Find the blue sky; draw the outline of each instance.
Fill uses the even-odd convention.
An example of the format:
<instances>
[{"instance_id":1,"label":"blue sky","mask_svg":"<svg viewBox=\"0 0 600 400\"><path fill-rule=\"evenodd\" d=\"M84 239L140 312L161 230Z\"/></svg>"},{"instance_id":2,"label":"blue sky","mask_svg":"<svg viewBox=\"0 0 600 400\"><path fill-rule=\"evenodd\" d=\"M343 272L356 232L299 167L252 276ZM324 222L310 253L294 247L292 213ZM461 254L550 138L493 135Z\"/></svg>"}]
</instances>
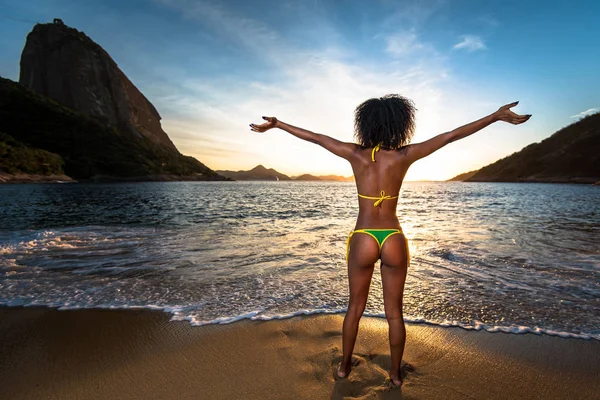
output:
<instances>
[{"instance_id":1,"label":"blue sky","mask_svg":"<svg viewBox=\"0 0 600 400\"><path fill-rule=\"evenodd\" d=\"M365 99L398 92L414 100L418 109L416 141L421 141L493 112L503 104L520 99L516 112L534 114L529 122L518 127L499 123L467 139L452 144L412 166L406 179L445 179L462 172L481 167L548 136L577 119L578 114L600 109L600 51L599 1L544 2L426 1L235 1L157 0L84 1L70 0L3 0L0 6L0 75L17 81L20 53L34 22L49 22L56 17L85 33L106 49L138 88L152 101L163 117L163 126L181 152L196 157L213 169L249 169L260 163L291 175L306 173L351 175L351 170L345 162L317 147L273 130L262 136L249 132L248 123L259 122L261 115L273 115L287 122L352 142L354 108Z\"/></svg>"}]
</instances>

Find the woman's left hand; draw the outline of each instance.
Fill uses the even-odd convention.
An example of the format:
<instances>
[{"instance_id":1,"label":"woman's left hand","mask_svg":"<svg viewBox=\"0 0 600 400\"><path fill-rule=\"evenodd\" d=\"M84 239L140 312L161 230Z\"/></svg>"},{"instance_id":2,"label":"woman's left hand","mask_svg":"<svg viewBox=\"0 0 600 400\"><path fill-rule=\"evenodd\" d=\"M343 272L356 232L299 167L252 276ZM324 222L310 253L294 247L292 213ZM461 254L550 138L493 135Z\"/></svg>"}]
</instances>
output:
<instances>
[{"instance_id":1,"label":"woman's left hand","mask_svg":"<svg viewBox=\"0 0 600 400\"><path fill-rule=\"evenodd\" d=\"M266 121L268 121L264 123L259 125L254 124L250 124L251 130L255 132L265 132L268 130L276 127L278 121L277 118L273 117L267 117L263 116L262 118Z\"/></svg>"},{"instance_id":2,"label":"woman's left hand","mask_svg":"<svg viewBox=\"0 0 600 400\"><path fill-rule=\"evenodd\" d=\"M493 114L496 119L502 121L510 123L515 125L524 123L524 122L528 121L532 114L519 115L510 110L510 108L515 107L519 103L518 101L513 103L508 104L501 107Z\"/></svg>"}]
</instances>

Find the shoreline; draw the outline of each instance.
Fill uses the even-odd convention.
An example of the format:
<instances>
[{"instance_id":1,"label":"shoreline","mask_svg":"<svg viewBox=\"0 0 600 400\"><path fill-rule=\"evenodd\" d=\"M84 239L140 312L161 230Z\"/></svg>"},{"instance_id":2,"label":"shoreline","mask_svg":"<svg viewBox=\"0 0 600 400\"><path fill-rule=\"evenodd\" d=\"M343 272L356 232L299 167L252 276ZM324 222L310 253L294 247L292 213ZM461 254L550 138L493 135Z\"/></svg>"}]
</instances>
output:
<instances>
[{"instance_id":1,"label":"shoreline","mask_svg":"<svg viewBox=\"0 0 600 400\"><path fill-rule=\"evenodd\" d=\"M257 322L279 321L294 318L342 315L346 313L346 309L324 311L320 309L312 310L304 310L288 314L280 314L272 316L258 315L254 313L242 314L230 317L221 317L208 321L196 321L188 317L175 317L171 308L162 308L155 306L101 306L78 307L47 305L22 305L0 304L0 311L4 309L38 309L62 311L79 311L92 310L115 311L143 311L163 313L169 317L169 322L186 322L193 328L216 325L227 325L242 321ZM513 335L529 335L554 337L569 339L600 342L600 336L588 333L577 333L566 331L561 331L545 328L515 325L508 326L500 325L490 325L477 321L472 325L464 325L454 320L439 322L418 318L412 318L404 316L404 320L407 325L421 326L421 325L444 329L458 328L470 332L503 333ZM362 317L378 320L385 321L385 315L365 312Z\"/></svg>"},{"instance_id":2,"label":"shoreline","mask_svg":"<svg viewBox=\"0 0 600 400\"><path fill-rule=\"evenodd\" d=\"M187 182L194 181L209 182L207 181L226 182L233 180L223 177L204 176L200 175L186 176L171 175L167 174L130 177L97 176L87 179L82 179L76 180L66 175L46 175L24 174L6 174L0 172L0 184L17 184L40 183L126 183L149 182Z\"/></svg>"},{"instance_id":3,"label":"shoreline","mask_svg":"<svg viewBox=\"0 0 600 400\"><path fill-rule=\"evenodd\" d=\"M59 310L42 307L0 307L0 398L176 398L245 399L282 398L314 399L371 398L453 399L481 398L492 399L518 398L541 399L593 398L600 390L595 374L600 368L600 343L594 340L568 339L546 335L494 333L407 323L407 341L404 360L415 368L407 375L402 389L387 390L386 381L389 364L386 320L363 316L355 350L356 365L347 379L334 379L334 369L341 358L341 329L343 314L299 316L283 320L257 321L243 320L229 324L193 327L186 321L169 322L170 316L162 311L86 309L82 310Z\"/></svg>"},{"instance_id":4,"label":"shoreline","mask_svg":"<svg viewBox=\"0 0 600 400\"><path fill-rule=\"evenodd\" d=\"M0 184L17 184L40 183L78 183L70 177L64 174L43 175L33 174L17 173L19 174L8 174L0 171Z\"/></svg>"},{"instance_id":5,"label":"shoreline","mask_svg":"<svg viewBox=\"0 0 600 400\"><path fill-rule=\"evenodd\" d=\"M89 178L76 180L64 174L56 175L45 175L20 173L16 174L10 174L0 171L0 185L5 184L20 184L53 183L61 184L66 183L129 183L152 182L275 182L279 183L292 182L327 182L354 183L354 180L330 180L326 179L310 180L300 180L294 179L279 181L267 179L235 179L224 176L220 177L196 175L190 176L182 176L165 174L130 177L117 177L100 175ZM405 181L406 184L412 182L421 183L499 183L540 184L567 184L597 186L600 185L600 181L592 179L578 179L539 180L490 181L474 180L421 180Z\"/></svg>"}]
</instances>

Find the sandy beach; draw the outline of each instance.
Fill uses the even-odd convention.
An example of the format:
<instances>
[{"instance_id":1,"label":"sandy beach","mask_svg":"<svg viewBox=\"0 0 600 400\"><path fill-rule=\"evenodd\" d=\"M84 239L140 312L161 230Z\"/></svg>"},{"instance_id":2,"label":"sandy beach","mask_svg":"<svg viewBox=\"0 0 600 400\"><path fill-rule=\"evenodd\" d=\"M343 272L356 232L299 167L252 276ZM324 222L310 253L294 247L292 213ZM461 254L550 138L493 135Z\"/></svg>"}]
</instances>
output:
<instances>
[{"instance_id":1,"label":"sandy beach","mask_svg":"<svg viewBox=\"0 0 600 400\"><path fill-rule=\"evenodd\" d=\"M568 339L544 335L492 333L417 324L408 325L407 344L404 359L409 364L402 389L387 389L387 372L389 364L386 321L375 318L363 318L355 352L355 365L348 379L334 379L334 369L341 357L341 335L342 315L307 316L275 321L240 321L233 324L192 327L186 322L170 322L167 313L141 310L90 310L60 311L44 308L0 308L0 399L13 399L329 399L595 399L600 393L600 382L596 379L600 366L600 342L594 340Z\"/></svg>"}]
</instances>

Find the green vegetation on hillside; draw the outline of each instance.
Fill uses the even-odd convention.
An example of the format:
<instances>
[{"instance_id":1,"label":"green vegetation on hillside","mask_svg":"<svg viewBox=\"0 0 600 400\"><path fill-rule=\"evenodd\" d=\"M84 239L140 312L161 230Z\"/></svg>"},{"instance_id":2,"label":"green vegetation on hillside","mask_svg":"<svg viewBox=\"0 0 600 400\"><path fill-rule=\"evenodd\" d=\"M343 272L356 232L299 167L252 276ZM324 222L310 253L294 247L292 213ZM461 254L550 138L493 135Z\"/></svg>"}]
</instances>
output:
<instances>
[{"instance_id":1,"label":"green vegetation on hillside","mask_svg":"<svg viewBox=\"0 0 600 400\"><path fill-rule=\"evenodd\" d=\"M26 174L47 175L58 175L63 174L62 167L64 163L63 159L57 154L40 149L30 148L6 134L0 132L0 171L12 174L22 173Z\"/></svg>"},{"instance_id":2,"label":"green vegetation on hillside","mask_svg":"<svg viewBox=\"0 0 600 400\"><path fill-rule=\"evenodd\" d=\"M224 179L222 177L192 157L182 155L175 150L158 145L141 135L137 136L104 125L95 119L80 114L30 90L15 82L0 77L0 131L4 132L26 145L34 148L43 149L61 156L64 161L64 173L76 179L88 179L98 176L107 176L119 178L129 178L156 175L196 176L200 179L215 180Z\"/></svg>"},{"instance_id":3,"label":"green vegetation on hillside","mask_svg":"<svg viewBox=\"0 0 600 400\"><path fill-rule=\"evenodd\" d=\"M586 117L558 131L551 136L538 143L534 143L511 155L482 168L465 181L498 182L558 182L593 183L600 180L600 112Z\"/></svg>"}]
</instances>

